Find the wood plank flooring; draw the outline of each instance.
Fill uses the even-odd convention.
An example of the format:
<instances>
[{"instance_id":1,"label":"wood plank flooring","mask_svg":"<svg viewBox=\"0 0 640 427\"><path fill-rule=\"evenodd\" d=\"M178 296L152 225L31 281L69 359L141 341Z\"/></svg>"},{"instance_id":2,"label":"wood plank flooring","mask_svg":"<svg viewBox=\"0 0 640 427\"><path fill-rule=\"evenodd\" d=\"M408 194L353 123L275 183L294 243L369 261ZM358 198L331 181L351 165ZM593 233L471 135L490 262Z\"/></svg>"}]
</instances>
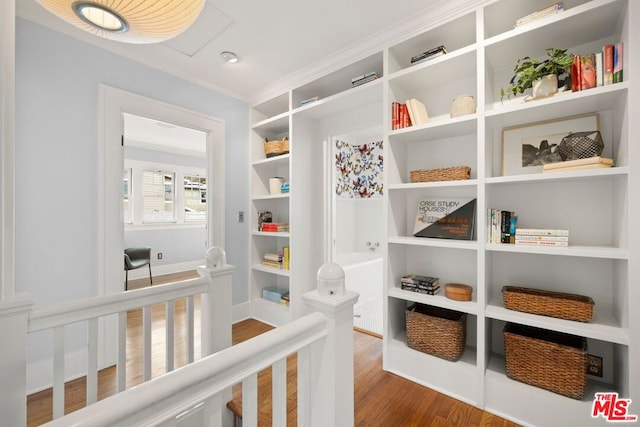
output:
<instances>
[{"instance_id":1,"label":"wood plank flooring","mask_svg":"<svg viewBox=\"0 0 640 427\"><path fill-rule=\"evenodd\" d=\"M355 426L421 426L454 426L511 427L515 424L390 373L382 371L382 339L354 330ZM142 382L142 365L138 350L134 349L133 344L141 334L141 310L134 310L128 314L127 336L133 347L127 358L127 388ZM51 404L52 394L50 389L27 396L27 425L35 427L51 420ZM164 372L164 305L153 307L153 345L157 350L152 363L152 376L156 377ZM81 378L67 383L65 389L65 414L85 406L85 379ZM234 324L232 333L234 345L272 329L269 325L250 319ZM271 371L267 369L259 375L259 395L262 399L259 416L261 426L271 425L270 402ZM295 389L295 377L296 355L288 357L288 425L296 426ZM180 354L185 330L181 323L185 316L183 303L177 303L176 308L176 367L184 365L184 350ZM115 393L116 375L115 366L100 371L98 397L102 399ZM234 387L233 399L227 406L234 411L241 410L241 385ZM191 277L194 273L190 272L185 276L166 278L154 276L154 284ZM138 283L130 280L130 288L148 284L148 280L141 279ZM196 300L196 309L200 306Z\"/></svg>"}]
</instances>

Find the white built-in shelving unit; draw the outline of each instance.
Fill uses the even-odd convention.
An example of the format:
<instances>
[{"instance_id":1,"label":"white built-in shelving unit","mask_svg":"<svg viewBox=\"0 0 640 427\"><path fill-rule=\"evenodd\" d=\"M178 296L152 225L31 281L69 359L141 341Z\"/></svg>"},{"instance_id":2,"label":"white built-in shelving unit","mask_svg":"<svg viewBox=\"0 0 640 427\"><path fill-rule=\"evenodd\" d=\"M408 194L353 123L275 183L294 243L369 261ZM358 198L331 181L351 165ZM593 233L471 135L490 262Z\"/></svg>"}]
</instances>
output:
<instances>
[{"instance_id":1,"label":"white built-in shelving unit","mask_svg":"<svg viewBox=\"0 0 640 427\"><path fill-rule=\"evenodd\" d=\"M292 224L289 235L267 236L254 230L251 235L253 315L273 323L298 317L301 293L311 288L326 253L320 245L326 230L324 193L322 143L341 117L352 119L369 107L380 106L379 122L384 125L385 223L388 235L384 244L384 369L395 373L486 410L526 425L598 425L605 421L590 416L595 391L614 391L634 402L630 412L640 415L640 317L634 303L640 301L640 232L636 219L640 211L640 178L635 170L640 159L635 142L640 134L640 92L631 89L637 77L640 4L631 0L564 0L565 12L514 29L515 20L544 6L527 0L496 0L476 3L449 17L380 48L379 52L253 108L252 147L252 209L268 209ZM505 375L503 329L507 321L586 337L589 353L603 357L604 377L589 377L586 396L578 401L510 379ZM507 128L584 114L597 114L607 156L614 158L615 168L525 175L502 176L502 131ZM621 40L625 47L624 82L526 103L522 97L500 100L500 88L507 86L516 60L524 56L543 57L546 47L568 48L571 53L584 55ZM467 313L466 347L461 359L454 363L413 350L406 345L405 310L414 301ZM425 197L472 197L477 199L476 239L464 241L412 237L412 231L418 200ZM500 289L509 284L587 295L596 302L593 321L583 323L505 310ZM566 248L532 247L487 243L487 210L492 208L516 211L520 226L570 229L570 246ZM438 276L442 282L466 283L473 287L473 301L462 302L400 290L400 277L410 273ZM426 105L430 118L426 124L391 130L391 102L416 98ZM411 184L410 170L455 166L471 166L471 180ZM287 241L292 249L291 270L286 274L267 271L257 266L263 252L280 246ZM282 159L265 160L261 149L264 136L280 137L290 135L292 152ZM290 308L274 307L258 298L262 287L273 284L289 288L292 298ZM470 93L478 103L476 113L451 119L449 112L453 98ZM275 173L291 180L291 194L278 198L267 196L267 179ZM445 45L450 53L412 67L410 57L437 45ZM375 70L382 78L354 89L349 87L351 77ZM299 107L299 100L319 95L317 102Z\"/></svg>"}]
</instances>

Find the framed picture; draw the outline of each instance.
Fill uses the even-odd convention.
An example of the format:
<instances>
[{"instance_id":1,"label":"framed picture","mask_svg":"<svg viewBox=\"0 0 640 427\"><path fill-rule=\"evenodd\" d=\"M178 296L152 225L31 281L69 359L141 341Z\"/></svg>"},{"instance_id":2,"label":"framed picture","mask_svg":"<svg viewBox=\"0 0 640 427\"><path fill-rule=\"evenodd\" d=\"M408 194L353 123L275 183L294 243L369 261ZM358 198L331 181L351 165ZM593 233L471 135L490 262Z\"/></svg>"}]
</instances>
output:
<instances>
[{"instance_id":1,"label":"framed picture","mask_svg":"<svg viewBox=\"0 0 640 427\"><path fill-rule=\"evenodd\" d=\"M589 114L550 121L534 123L522 126L507 128L503 129L502 176L537 173L542 172L543 164L554 163L563 161L558 152L558 146L562 138L573 132L588 131L594 131L599 130L598 114Z\"/></svg>"}]
</instances>

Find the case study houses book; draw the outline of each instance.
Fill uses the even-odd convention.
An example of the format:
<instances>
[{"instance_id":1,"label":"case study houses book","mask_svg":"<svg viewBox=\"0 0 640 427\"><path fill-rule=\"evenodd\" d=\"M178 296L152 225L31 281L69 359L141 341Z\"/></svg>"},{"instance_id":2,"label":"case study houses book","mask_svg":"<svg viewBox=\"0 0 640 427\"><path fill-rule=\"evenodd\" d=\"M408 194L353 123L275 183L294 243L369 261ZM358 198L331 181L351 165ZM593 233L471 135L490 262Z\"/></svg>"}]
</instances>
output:
<instances>
[{"instance_id":1,"label":"case study houses book","mask_svg":"<svg viewBox=\"0 0 640 427\"><path fill-rule=\"evenodd\" d=\"M414 228L414 236L418 237L472 240L474 235L476 208L476 198L442 198L424 198L419 201L417 213Z\"/></svg>"}]
</instances>

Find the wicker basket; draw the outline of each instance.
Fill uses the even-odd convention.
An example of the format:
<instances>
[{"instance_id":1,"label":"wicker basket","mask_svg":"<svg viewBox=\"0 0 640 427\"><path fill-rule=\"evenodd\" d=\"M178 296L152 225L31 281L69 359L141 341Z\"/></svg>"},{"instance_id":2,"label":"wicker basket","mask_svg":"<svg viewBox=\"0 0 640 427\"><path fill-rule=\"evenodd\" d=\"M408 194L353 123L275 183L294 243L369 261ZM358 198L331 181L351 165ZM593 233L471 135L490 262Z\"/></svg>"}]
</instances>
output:
<instances>
[{"instance_id":1,"label":"wicker basket","mask_svg":"<svg viewBox=\"0 0 640 427\"><path fill-rule=\"evenodd\" d=\"M466 314L433 306L418 304L414 304L406 309L406 328L407 344L410 348L454 362L460 358L464 349L466 338Z\"/></svg>"},{"instance_id":2,"label":"wicker basket","mask_svg":"<svg viewBox=\"0 0 640 427\"><path fill-rule=\"evenodd\" d=\"M503 286L502 291L505 308L513 310L558 318L583 322L590 322L592 318L594 303L592 298L586 296L528 288L511 286Z\"/></svg>"},{"instance_id":3,"label":"wicker basket","mask_svg":"<svg viewBox=\"0 0 640 427\"><path fill-rule=\"evenodd\" d=\"M504 335L506 374L510 378L566 396L576 399L581 399L584 395L587 381L586 377L587 367L587 338L517 324L507 323L503 331Z\"/></svg>"},{"instance_id":4,"label":"wicker basket","mask_svg":"<svg viewBox=\"0 0 640 427\"><path fill-rule=\"evenodd\" d=\"M443 181L458 180L465 180L470 178L471 167L465 166L459 166L457 167L453 167L416 170L410 171L410 179L412 183L419 182Z\"/></svg>"},{"instance_id":5,"label":"wicker basket","mask_svg":"<svg viewBox=\"0 0 640 427\"><path fill-rule=\"evenodd\" d=\"M278 140L270 141L265 138L264 145L264 149L266 157L268 158L285 154L289 153L289 141L287 137L282 140Z\"/></svg>"}]
</instances>

